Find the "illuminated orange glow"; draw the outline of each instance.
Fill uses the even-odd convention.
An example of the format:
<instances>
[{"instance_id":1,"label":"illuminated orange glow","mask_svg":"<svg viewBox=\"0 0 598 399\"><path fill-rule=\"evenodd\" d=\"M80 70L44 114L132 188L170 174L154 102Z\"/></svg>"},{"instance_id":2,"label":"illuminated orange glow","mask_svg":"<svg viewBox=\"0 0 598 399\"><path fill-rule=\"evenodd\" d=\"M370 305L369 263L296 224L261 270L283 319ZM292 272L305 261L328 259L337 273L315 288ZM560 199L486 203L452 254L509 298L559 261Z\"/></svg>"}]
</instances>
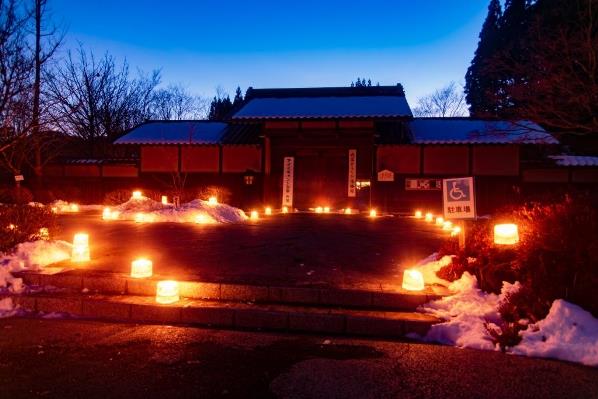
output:
<instances>
[{"instance_id":1,"label":"illuminated orange glow","mask_svg":"<svg viewBox=\"0 0 598 399\"><path fill-rule=\"evenodd\" d=\"M200 224L208 224L210 221L208 217L206 215L202 214L198 214L195 218L195 223Z\"/></svg>"},{"instance_id":2,"label":"illuminated orange glow","mask_svg":"<svg viewBox=\"0 0 598 399\"><path fill-rule=\"evenodd\" d=\"M77 212L79 211L79 207L78 204L74 203L72 203L71 205L70 203L69 210L72 212Z\"/></svg>"},{"instance_id":3,"label":"illuminated orange glow","mask_svg":"<svg viewBox=\"0 0 598 399\"><path fill-rule=\"evenodd\" d=\"M330 207L324 207L323 210L324 213L330 213Z\"/></svg>"},{"instance_id":4,"label":"illuminated orange glow","mask_svg":"<svg viewBox=\"0 0 598 399\"><path fill-rule=\"evenodd\" d=\"M178 282L173 280L164 280L157 283L156 296L156 302L162 304L171 304L179 301L179 289Z\"/></svg>"},{"instance_id":5,"label":"illuminated orange glow","mask_svg":"<svg viewBox=\"0 0 598 399\"><path fill-rule=\"evenodd\" d=\"M377 211L375 209L371 209L369 213L369 216L373 218L377 217Z\"/></svg>"},{"instance_id":6,"label":"illuminated orange glow","mask_svg":"<svg viewBox=\"0 0 598 399\"><path fill-rule=\"evenodd\" d=\"M142 192L140 191L133 191L132 194L132 198L137 199L141 199L142 197Z\"/></svg>"},{"instance_id":7,"label":"illuminated orange glow","mask_svg":"<svg viewBox=\"0 0 598 399\"><path fill-rule=\"evenodd\" d=\"M10 223L7 227L8 230L12 230L11 231L16 229L16 225L15 225L11 223L11 225Z\"/></svg>"},{"instance_id":8,"label":"illuminated orange glow","mask_svg":"<svg viewBox=\"0 0 598 399\"><path fill-rule=\"evenodd\" d=\"M315 208L315 212L319 214L323 213L323 207L319 206Z\"/></svg>"},{"instance_id":9,"label":"illuminated orange glow","mask_svg":"<svg viewBox=\"0 0 598 399\"><path fill-rule=\"evenodd\" d=\"M266 216L267 215L272 215L272 211L271 207L266 207L264 212Z\"/></svg>"},{"instance_id":10,"label":"illuminated orange glow","mask_svg":"<svg viewBox=\"0 0 598 399\"><path fill-rule=\"evenodd\" d=\"M168 203L168 197L166 195L162 195L161 198L161 202L163 205L167 205Z\"/></svg>"},{"instance_id":11,"label":"illuminated orange glow","mask_svg":"<svg viewBox=\"0 0 598 399\"><path fill-rule=\"evenodd\" d=\"M345 208L344 213L344 214L348 215L352 214L352 209L350 208Z\"/></svg>"},{"instance_id":12,"label":"illuminated orange glow","mask_svg":"<svg viewBox=\"0 0 598 399\"><path fill-rule=\"evenodd\" d=\"M442 225L442 230L447 231L451 231L453 227L453 223L450 221L444 221Z\"/></svg>"},{"instance_id":13,"label":"illuminated orange glow","mask_svg":"<svg viewBox=\"0 0 598 399\"><path fill-rule=\"evenodd\" d=\"M457 226L454 226L451 231L450 235L453 236L457 236L461 231L461 227Z\"/></svg>"},{"instance_id":14,"label":"illuminated orange glow","mask_svg":"<svg viewBox=\"0 0 598 399\"><path fill-rule=\"evenodd\" d=\"M434 220L434 216L433 214L428 212L429 213L426 213L425 217L425 221L428 222L432 222Z\"/></svg>"},{"instance_id":15,"label":"illuminated orange glow","mask_svg":"<svg viewBox=\"0 0 598 399\"><path fill-rule=\"evenodd\" d=\"M112 213L110 208L108 207L107 207L103 209L102 218L104 220L110 220L112 217Z\"/></svg>"},{"instance_id":16,"label":"illuminated orange glow","mask_svg":"<svg viewBox=\"0 0 598 399\"><path fill-rule=\"evenodd\" d=\"M406 290L413 291L419 291L424 290L424 281L423 274L419 270L413 269L408 269L404 271L403 277L402 288Z\"/></svg>"},{"instance_id":17,"label":"illuminated orange glow","mask_svg":"<svg viewBox=\"0 0 598 399\"><path fill-rule=\"evenodd\" d=\"M289 213L289 210L287 206L283 206L282 209L282 213L285 214Z\"/></svg>"},{"instance_id":18,"label":"illuminated orange glow","mask_svg":"<svg viewBox=\"0 0 598 399\"><path fill-rule=\"evenodd\" d=\"M39 229L39 234L41 239L44 240L49 240L50 236L49 235L49 230L47 227L43 227Z\"/></svg>"},{"instance_id":19,"label":"illuminated orange glow","mask_svg":"<svg viewBox=\"0 0 598 399\"><path fill-rule=\"evenodd\" d=\"M422 211L418 210L416 210L414 214L414 217L417 219L422 219L423 216Z\"/></svg>"},{"instance_id":20,"label":"illuminated orange glow","mask_svg":"<svg viewBox=\"0 0 598 399\"><path fill-rule=\"evenodd\" d=\"M143 223L147 221L146 215L143 213L136 213L134 217L135 222L138 223Z\"/></svg>"},{"instance_id":21,"label":"illuminated orange glow","mask_svg":"<svg viewBox=\"0 0 598 399\"><path fill-rule=\"evenodd\" d=\"M514 245L518 243L519 239L518 226L515 224L498 224L494 226L494 243L500 245Z\"/></svg>"},{"instance_id":22,"label":"illuminated orange glow","mask_svg":"<svg viewBox=\"0 0 598 399\"><path fill-rule=\"evenodd\" d=\"M90 260L89 239L89 235L85 233L78 233L74 235L73 241L73 245L71 257L71 262L86 262Z\"/></svg>"},{"instance_id":23,"label":"illuminated orange glow","mask_svg":"<svg viewBox=\"0 0 598 399\"><path fill-rule=\"evenodd\" d=\"M136 278L150 278L153 274L153 261L143 258L138 258L140 259L133 260L131 264L131 277Z\"/></svg>"},{"instance_id":24,"label":"illuminated orange glow","mask_svg":"<svg viewBox=\"0 0 598 399\"><path fill-rule=\"evenodd\" d=\"M56 207L51 207L52 214L53 213L58 213L58 208Z\"/></svg>"},{"instance_id":25,"label":"illuminated orange glow","mask_svg":"<svg viewBox=\"0 0 598 399\"><path fill-rule=\"evenodd\" d=\"M210 196L208 200L208 204L213 206L218 204L218 200L216 196Z\"/></svg>"},{"instance_id":26,"label":"illuminated orange glow","mask_svg":"<svg viewBox=\"0 0 598 399\"><path fill-rule=\"evenodd\" d=\"M252 210L250 214L250 218L253 220L258 220L259 218L259 214L256 210Z\"/></svg>"},{"instance_id":27,"label":"illuminated orange glow","mask_svg":"<svg viewBox=\"0 0 598 399\"><path fill-rule=\"evenodd\" d=\"M442 217L437 217L435 220L435 224L438 225L443 225L444 221L444 218Z\"/></svg>"}]
</instances>

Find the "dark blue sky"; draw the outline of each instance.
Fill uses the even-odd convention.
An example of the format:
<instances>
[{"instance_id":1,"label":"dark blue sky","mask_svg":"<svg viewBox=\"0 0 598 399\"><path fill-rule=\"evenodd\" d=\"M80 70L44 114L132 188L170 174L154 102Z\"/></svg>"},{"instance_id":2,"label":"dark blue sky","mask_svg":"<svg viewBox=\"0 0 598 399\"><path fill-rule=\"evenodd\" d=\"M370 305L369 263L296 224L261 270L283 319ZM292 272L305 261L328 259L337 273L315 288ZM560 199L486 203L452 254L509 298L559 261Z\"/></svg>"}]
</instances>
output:
<instances>
[{"instance_id":1,"label":"dark blue sky","mask_svg":"<svg viewBox=\"0 0 598 399\"><path fill-rule=\"evenodd\" d=\"M233 92L235 87L290 87L347 85L358 76L370 78L383 84L404 83L410 102L453 80L461 83L476 46L479 32L485 16L488 0L410 0L366 1L279 1L142 0L51 0L50 5L54 19L67 25L66 49L76 47L78 42L98 53L108 52L119 58L126 57L132 67L148 71L161 67L163 83L179 82L198 94L212 96L219 85L228 92Z\"/></svg>"}]
</instances>

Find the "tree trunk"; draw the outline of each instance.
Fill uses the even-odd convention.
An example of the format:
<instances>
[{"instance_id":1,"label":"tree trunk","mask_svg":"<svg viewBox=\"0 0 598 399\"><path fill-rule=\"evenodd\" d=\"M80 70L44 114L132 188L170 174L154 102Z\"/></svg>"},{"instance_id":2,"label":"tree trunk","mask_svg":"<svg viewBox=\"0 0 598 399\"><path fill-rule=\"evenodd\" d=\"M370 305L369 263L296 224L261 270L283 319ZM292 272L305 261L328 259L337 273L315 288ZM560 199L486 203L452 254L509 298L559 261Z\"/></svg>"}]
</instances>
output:
<instances>
[{"instance_id":1,"label":"tree trunk","mask_svg":"<svg viewBox=\"0 0 598 399\"><path fill-rule=\"evenodd\" d=\"M35 38L35 74L33 100L32 119L32 132L35 154L34 169L35 179L37 183L41 183L42 171L42 162L40 136L40 104L41 82L41 13L41 9L43 0L35 0L35 23L36 27Z\"/></svg>"}]
</instances>

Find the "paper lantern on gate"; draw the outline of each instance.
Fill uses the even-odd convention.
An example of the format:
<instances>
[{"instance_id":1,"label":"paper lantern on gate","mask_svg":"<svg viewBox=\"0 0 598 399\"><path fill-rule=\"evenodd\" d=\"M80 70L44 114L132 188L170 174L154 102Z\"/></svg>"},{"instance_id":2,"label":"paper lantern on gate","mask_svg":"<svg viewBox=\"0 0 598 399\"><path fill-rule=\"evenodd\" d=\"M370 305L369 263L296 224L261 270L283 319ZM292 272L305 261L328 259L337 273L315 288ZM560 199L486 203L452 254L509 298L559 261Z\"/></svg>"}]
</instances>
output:
<instances>
[{"instance_id":1,"label":"paper lantern on gate","mask_svg":"<svg viewBox=\"0 0 598 399\"><path fill-rule=\"evenodd\" d=\"M136 278L150 278L153 274L153 261L143 258L139 258L132 261L131 266L131 277Z\"/></svg>"},{"instance_id":2,"label":"paper lantern on gate","mask_svg":"<svg viewBox=\"0 0 598 399\"><path fill-rule=\"evenodd\" d=\"M516 245L519 241L518 226L515 224L498 224L494 226L494 243L500 245Z\"/></svg>"},{"instance_id":3,"label":"paper lantern on gate","mask_svg":"<svg viewBox=\"0 0 598 399\"><path fill-rule=\"evenodd\" d=\"M88 234L84 233L76 233L73 240L73 245L71 257L71 262L86 262L90 260L89 238Z\"/></svg>"},{"instance_id":4,"label":"paper lantern on gate","mask_svg":"<svg viewBox=\"0 0 598 399\"><path fill-rule=\"evenodd\" d=\"M406 290L413 291L420 291L424 289L424 281L423 274L419 270L413 269L408 269L404 271L403 277L402 288Z\"/></svg>"},{"instance_id":5,"label":"paper lantern on gate","mask_svg":"<svg viewBox=\"0 0 598 399\"><path fill-rule=\"evenodd\" d=\"M156 296L156 302L162 304L170 304L179 301L179 289L178 282L173 280L164 280L157 283Z\"/></svg>"}]
</instances>

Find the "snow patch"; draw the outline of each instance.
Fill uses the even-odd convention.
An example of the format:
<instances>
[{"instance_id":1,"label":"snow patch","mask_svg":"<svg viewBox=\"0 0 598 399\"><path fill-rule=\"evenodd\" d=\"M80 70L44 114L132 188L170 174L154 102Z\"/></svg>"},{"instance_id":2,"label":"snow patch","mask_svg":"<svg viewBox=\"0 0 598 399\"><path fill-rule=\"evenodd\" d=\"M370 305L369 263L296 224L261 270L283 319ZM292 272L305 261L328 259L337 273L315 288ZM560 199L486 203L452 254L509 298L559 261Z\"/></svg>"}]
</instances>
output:
<instances>
[{"instance_id":1,"label":"snow patch","mask_svg":"<svg viewBox=\"0 0 598 399\"><path fill-rule=\"evenodd\" d=\"M210 204L209 202L198 199L184 204L177 208L170 204L164 204L146 197L132 198L126 202L111 209L119 213L118 219L123 220L134 220L138 214L143 214L143 218L145 222L163 222L186 223L192 223L200 221L203 224L228 223L237 223L247 220L246 214L240 209L224 204Z\"/></svg>"},{"instance_id":2,"label":"snow patch","mask_svg":"<svg viewBox=\"0 0 598 399\"><path fill-rule=\"evenodd\" d=\"M560 299L554 301L546 318L535 324L529 326L527 330L521 332L522 341L510 351L514 354L559 359L596 367L598 366L598 320L589 313L578 306Z\"/></svg>"},{"instance_id":3,"label":"snow patch","mask_svg":"<svg viewBox=\"0 0 598 399\"><path fill-rule=\"evenodd\" d=\"M424 259L418 263L415 268L421 272L423 276L425 283L428 285L438 284L446 287L450 285L450 282L441 278L437 277L437 272L444 267L449 265L454 257L455 256L444 256L440 259L438 259L438 253L433 253L433 254Z\"/></svg>"}]
</instances>

